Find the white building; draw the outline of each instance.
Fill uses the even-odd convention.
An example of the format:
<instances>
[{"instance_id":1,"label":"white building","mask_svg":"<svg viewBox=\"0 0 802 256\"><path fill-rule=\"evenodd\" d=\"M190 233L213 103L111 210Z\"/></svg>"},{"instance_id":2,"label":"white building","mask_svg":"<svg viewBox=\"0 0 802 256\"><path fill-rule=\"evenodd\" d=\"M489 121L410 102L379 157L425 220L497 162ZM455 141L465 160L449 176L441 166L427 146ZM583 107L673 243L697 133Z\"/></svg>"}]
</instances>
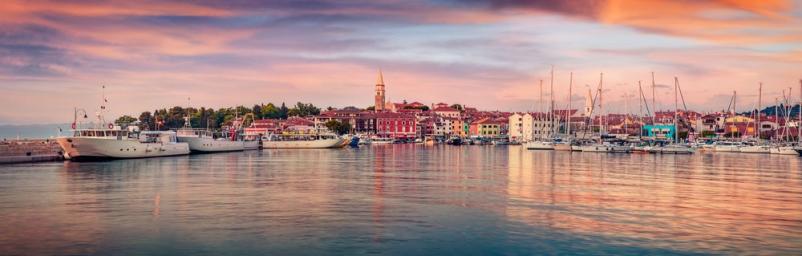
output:
<instances>
[{"instance_id":1,"label":"white building","mask_svg":"<svg viewBox=\"0 0 802 256\"><path fill-rule=\"evenodd\" d=\"M515 113L508 118L509 130L509 135L511 140L524 142L541 139L550 139L554 135L555 129L554 129L556 120L551 119L548 115L541 113L527 113L523 114Z\"/></svg>"}]
</instances>

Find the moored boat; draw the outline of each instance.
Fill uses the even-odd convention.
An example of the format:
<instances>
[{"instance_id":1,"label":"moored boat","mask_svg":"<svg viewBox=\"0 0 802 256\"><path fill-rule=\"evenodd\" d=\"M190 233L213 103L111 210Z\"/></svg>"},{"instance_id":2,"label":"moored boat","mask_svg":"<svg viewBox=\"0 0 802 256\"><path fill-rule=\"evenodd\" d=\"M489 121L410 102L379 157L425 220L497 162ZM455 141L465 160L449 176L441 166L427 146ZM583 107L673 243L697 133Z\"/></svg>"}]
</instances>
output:
<instances>
[{"instance_id":1,"label":"moored boat","mask_svg":"<svg viewBox=\"0 0 802 256\"><path fill-rule=\"evenodd\" d=\"M182 155L190 154L188 143L177 142L175 132L171 131L146 131L135 133L119 129L78 129L73 131L73 135L68 137L60 137L56 139L58 143L64 151L65 158L72 160L115 159L156 157Z\"/></svg>"},{"instance_id":2,"label":"moored boat","mask_svg":"<svg viewBox=\"0 0 802 256\"><path fill-rule=\"evenodd\" d=\"M349 143L342 138L332 135L269 135L262 139L262 147L266 149L301 149L324 148L340 148L345 146Z\"/></svg>"},{"instance_id":3,"label":"moored boat","mask_svg":"<svg viewBox=\"0 0 802 256\"><path fill-rule=\"evenodd\" d=\"M177 140L188 144L191 151L201 153L223 152L238 151L242 151L246 149L246 145L245 141L236 140L232 140L224 134L220 136L216 136L212 131L185 128L187 129L179 129L177 132ZM258 141L253 141L248 146L258 148Z\"/></svg>"},{"instance_id":4,"label":"moored boat","mask_svg":"<svg viewBox=\"0 0 802 256\"><path fill-rule=\"evenodd\" d=\"M554 144L553 142L545 141L541 141L537 140L539 141L531 141L524 144L524 147L529 150L553 150L555 149Z\"/></svg>"},{"instance_id":5,"label":"moored boat","mask_svg":"<svg viewBox=\"0 0 802 256\"><path fill-rule=\"evenodd\" d=\"M744 146L739 148L739 152L744 153L765 154L769 154L771 150L771 147L767 145L757 145L753 146Z\"/></svg>"},{"instance_id":6,"label":"moored boat","mask_svg":"<svg viewBox=\"0 0 802 256\"><path fill-rule=\"evenodd\" d=\"M779 155L799 155L793 146L789 146L775 145L776 146L771 146L770 150L770 154Z\"/></svg>"},{"instance_id":7,"label":"moored boat","mask_svg":"<svg viewBox=\"0 0 802 256\"><path fill-rule=\"evenodd\" d=\"M741 143L726 141L718 141L713 144L713 151L716 152L740 152L740 148L743 146Z\"/></svg>"}]
</instances>

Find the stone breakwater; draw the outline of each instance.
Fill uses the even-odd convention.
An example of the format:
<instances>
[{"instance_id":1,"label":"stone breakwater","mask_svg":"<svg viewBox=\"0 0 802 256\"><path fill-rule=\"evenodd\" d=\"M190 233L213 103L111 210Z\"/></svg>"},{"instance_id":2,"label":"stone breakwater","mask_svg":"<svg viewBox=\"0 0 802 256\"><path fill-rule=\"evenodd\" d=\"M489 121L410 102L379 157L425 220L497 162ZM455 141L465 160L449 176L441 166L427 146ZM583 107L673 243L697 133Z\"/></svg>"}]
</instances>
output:
<instances>
[{"instance_id":1,"label":"stone breakwater","mask_svg":"<svg viewBox=\"0 0 802 256\"><path fill-rule=\"evenodd\" d=\"M63 160L63 155L62 150L55 140L51 139L26 139L24 140L6 140L0 141L0 164L33 162L54 161Z\"/></svg>"}]
</instances>

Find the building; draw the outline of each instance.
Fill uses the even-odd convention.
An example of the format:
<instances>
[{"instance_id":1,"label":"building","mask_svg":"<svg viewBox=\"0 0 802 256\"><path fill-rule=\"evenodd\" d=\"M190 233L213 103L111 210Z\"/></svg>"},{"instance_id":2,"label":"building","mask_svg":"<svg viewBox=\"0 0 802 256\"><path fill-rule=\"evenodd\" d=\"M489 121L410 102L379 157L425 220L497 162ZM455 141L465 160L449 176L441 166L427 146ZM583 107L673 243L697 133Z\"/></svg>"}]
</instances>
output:
<instances>
[{"instance_id":1,"label":"building","mask_svg":"<svg viewBox=\"0 0 802 256\"><path fill-rule=\"evenodd\" d=\"M523 134L523 115L518 113L514 113L508 117L508 121L509 137L511 141L524 141Z\"/></svg>"},{"instance_id":2,"label":"building","mask_svg":"<svg viewBox=\"0 0 802 256\"><path fill-rule=\"evenodd\" d=\"M454 108L447 106L440 106L432 110L437 115L443 117L456 118L460 118L460 111Z\"/></svg>"},{"instance_id":3,"label":"building","mask_svg":"<svg viewBox=\"0 0 802 256\"><path fill-rule=\"evenodd\" d=\"M659 140L674 140L674 136L676 132L674 125L669 125L658 124L654 125L644 125L642 129L642 136L647 137L653 138Z\"/></svg>"},{"instance_id":4,"label":"building","mask_svg":"<svg viewBox=\"0 0 802 256\"><path fill-rule=\"evenodd\" d=\"M376 123L376 136L383 138L389 138L405 140L415 140L417 133L417 121L415 117L411 115L398 113L386 112L379 113L375 113Z\"/></svg>"},{"instance_id":5,"label":"building","mask_svg":"<svg viewBox=\"0 0 802 256\"><path fill-rule=\"evenodd\" d=\"M385 107L385 97L386 99L385 90L385 86L383 80L383 75L380 69L379 72L377 80L375 87L375 101L374 110L377 112L381 112L386 110Z\"/></svg>"}]
</instances>

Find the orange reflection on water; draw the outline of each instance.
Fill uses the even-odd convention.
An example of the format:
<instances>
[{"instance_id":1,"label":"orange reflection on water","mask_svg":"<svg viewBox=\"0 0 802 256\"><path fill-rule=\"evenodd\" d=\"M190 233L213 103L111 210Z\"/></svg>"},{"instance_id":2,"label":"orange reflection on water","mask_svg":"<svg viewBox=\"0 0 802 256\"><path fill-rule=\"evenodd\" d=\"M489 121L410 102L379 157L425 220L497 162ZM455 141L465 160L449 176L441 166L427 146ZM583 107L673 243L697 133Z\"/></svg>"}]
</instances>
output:
<instances>
[{"instance_id":1,"label":"orange reflection on water","mask_svg":"<svg viewBox=\"0 0 802 256\"><path fill-rule=\"evenodd\" d=\"M679 241L709 249L732 247L737 248L758 244L786 248L802 248L802 241L791 239L777 239L781 237L802 237L802 213L799 160L791 156L722 155L698 154L692 156L624 155L515 150L511 148L508 153L508 185L509 203L505 211L511 219L529 224L588 234L654 240L659 244L661 240Z\"/></svg>"}]
</instances>

